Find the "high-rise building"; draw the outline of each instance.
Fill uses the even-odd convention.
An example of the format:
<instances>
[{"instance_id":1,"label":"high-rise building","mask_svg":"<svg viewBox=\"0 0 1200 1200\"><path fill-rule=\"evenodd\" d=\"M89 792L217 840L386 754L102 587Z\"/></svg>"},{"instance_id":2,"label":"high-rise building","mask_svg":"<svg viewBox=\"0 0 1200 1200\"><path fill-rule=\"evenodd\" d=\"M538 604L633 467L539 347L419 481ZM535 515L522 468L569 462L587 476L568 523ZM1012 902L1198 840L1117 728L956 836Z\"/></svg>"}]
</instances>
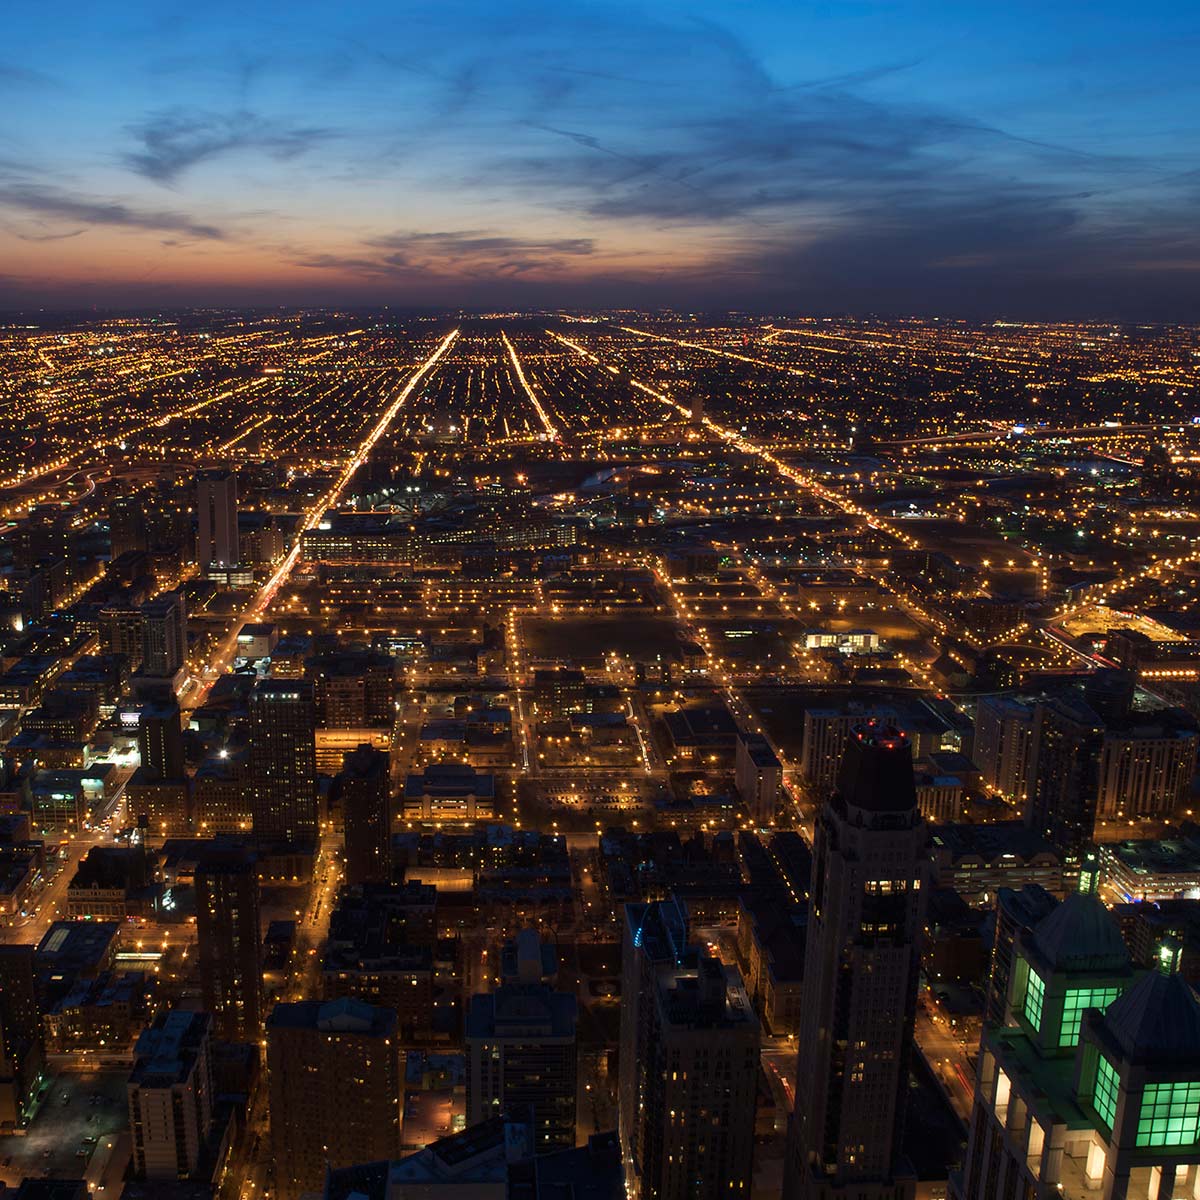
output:
<instances>
[{"instance_id":1,"label":"high-rise building","mask_svg":"<svg viewBox=\"0 0 1200 1200\"><path fill-rule=\"evenodd\" d=\"M468 1057L467 1120L472 1125L495 1116L529 1112L538 1154L575 1145L577 1072L576 1037L577 997L540 984L502 986L494 992L472 996L466 1023L466 1044Z\"/></svg>"},{"instance_id":2,"label":"high-rise building","mask_svg":"<svg viewBox=\"0 0 1200 1200\"><path fill-rule=\"evenodd\" d=\"M1102 742L1098 772L1097 816L1107 819L1123 820L1140 817L1167 818L1186 803L1196 768L1198 736L1192 721L1174 719L1166 712L1154 719L1139 720L1108 729Z\"/></svg>"},{"instance_id":3,"label":"high-rise building","mask_svg":"<svg viewBox=\"0 0 1200 1200\"><path fill-rule=\"evenodd\" d=\"M229 567L237 564L239 556L236 475L228 470L210 470L198 473L196 481L197 538L197 561L202 571L211 566Z\"/></svg>"},{"instance_id":4,"label":"high-rise building","mask_svg":"<svg viewBox=\"0 0 1200 1200\"><path fill-rule=\"evenodd\" d=\"M343 888L330 918L329 936L322 962L321 993L325 999L351 997L395 1011L398 1036L406 1046L426 1043L434 1036L439 955L435 954L437 936L436 887L413 881L406 883L369 883Z\"/></svg>"},{"instance_id":5,"label":"high-rise building","mask_svg":"<svg viewBox=\"0 0 1200 1200\"><path fill-rule=\"evenodd\" d=\"M980 771L983 783L996 793L1023 806L1029 799L1034 762L1036 709L1034 705L1009 696L981 697L977 707L973 758Z\"/></svg>"},{"instance_id":6,"label":"high-rise building","mask_svg":"<svg viewBox=\"0 0 1200 1200\"><path fill-rule=\"evenodd\" d=\"M345 834L346 882L352 884L367 882L385 882L391 878L391 790L389 755L369 745L362 745L345 755L340 780L340 793Z\"/></svg>"},{"instance_id":7,"label":"high-rise building","mask_svg":"<svg viewBox=\"0 0 1200 1200\"><path fill-rule=\"evenodd\" d=\"M803 716L799 769L813 789L820 795L825 796L835 785L847 742L855 728L869 721L895 719L896 715L892 709L853 703L843 708L819 709L805 709Z\"/></svg>"},{"instance_id":8,"label":"high-rise building","mask_svg":"<svg viewBox=\"0 0 1200 1200\"><path fill-rule=\"evenodd\" d=\"M11 1129L24 1125L26 1111L35 1094L44 1062L44 1039L41 1013L38 1004L35 971L35 946L22 944L0 944L0 1128Z\"/></svg>"},{"instance_id":9,"label":"high-rise building","mask_svg":"<svg viewBox=\"0 0 1200 1200\"><path fill-rule=\"evenodd\" d=\"M911 748L906 738L890 726L859 726L848 739L836 789L817 817L798 1043L797 1088L785 1177L785 1197L796 1198L901 1197L915 1184L901 1158L900 1145L919 976L923 883L928 861L928 832L917 807Z\"/></svg>"},{"instance_id":10,"label":"high-rise building","mask_svg":"<svg viewBox=\"0 0 1200 1200\"><path fill-rule=\"evenodd\" d=\"M142 664L144 641L144 618L141 610L126 603L117 603L102 609L99 615L100 646L103 653L123 656L126 660L130 671L138 670Z\"/></svg>"},{"instance_id":11,"label":"high-rise building","mask_svg":"<svg viewBox=\"0 0 1200 1200\"><path fill-rule=\"evenodd\" d=\"M250 769L250 756L247 749L224 747L202 760L194 779L195 826L198 833L211 836L222 833L249 833L253 826L253 790Z\"/></svg>"},{"instance_id":12,"label":"high-rise building","mask_svg":"<svg viewBox=\"0 0 1200 1200\"><path fill-rule=\"evenodd\" d=\"M147 524L142 498L138 496L121 496L114 499L109 505L108 514L110 530L110 558L115 559L128 552L146 551L149 545Z\"/></svg>"},{"instance_id":13,"label":"high-rise building","mask_svg":"<svg viewBox=\"0 0 1200 1200\"><path fill-rule=\"evenodd\" d=\"M559 718L585 709L587 685L583 671L559 667L539 669L534 672L533 695L534 708L540 720Z\"/></svg>"},{"instance_id":14,"label":"high-rise building","mask_svg":"<svg viewBox=\"0 0 1200 1200\"><path fill-rule=\"evenodd\" d=\"M675 897L667 900L625 906L622 954L622 979L619 1042L618 1121L623 1157L629 1174L636 1172L634 1165L644 1157L645 1119L645 1062L654 1032L652 1009L645 999L651 995L656 971L682 961L695 949L689 946L688 918L684 905Z\"/></svg>"},{"instance_id":15,"label":"high-rise building","mask_svg":"<svg viewBox=\"0 0 1200 1200\"><path fill-rule=\"evenodd\" d=\"M253 854L240 846L211 846L200 858L194 876L198 954L204 1007L213 1016L218 1036L225 1041L257 1042L261 1033L262 1011L262 956L257 865Z\"/></svg>"},{"instance_id":16,"label":"high-rise building","mask_svg":"<svg viewBox=\"0 0 1200 1200\"><path fill-rule=\"evenodd\" d=\"M135 1174L150 1180L188 1179L195 1173L211 1131L213 1111L213 1078L210 1051L211 1019L208 1013L174 1010L161 1014L139 1037L135 1049L135 1064L127 1086Z\"/></svg>"},{"instance_id":17,"label":"high-rise building","mask_svg":"<svg viewBox=\"0 0 1200 1200\"><path fill-rule=\"evenodd\" d=\"M755 825L763 827L773 824L776 818L783 781L782 765L766 739L760 735L743 732L738 735L735 756L735 786Z\"/></svg>"},{"instance_id":18,"label":"high-rise building","mask_svg":"<svg viewBox=\"0 0 1200 1200\"><path fill-rule=\"evenodd\" d=\"M181 714L178 704L173 700L143 705L138 718L138 742L141 766L149 778L157 780L179 780L186 776Z\"/></svg>"},{"instance_id":19,"label":"high-rise building","mask_svg":"<svg viewBox=\"0 0 1200 1200\"><path fill-rule=\"evenodd\" d=\"M394 718L395 661L390 655L368 650L358 650L312 656L305 662L305 677L312 684L318 724L327 728L347 728L390 727Z\"/></svg>"},{"instance_id":20,"label":"high-rise building","mask_svg":"<svg viewBox=\"0 0 1200 1200\"><path fill-rule=\"evenodd\" d=\"M156 677L171 677L183 667L187 659L187 632L185 603L181 593L164 593L147 602L141 607L143 639L141 669L145 675Z\"/></svg>"},{"instance_id":21,"label":"high-rise building","mask_svg":"<svg viewBox=\"0 0 1200 1200\"><path fill-rule=\"evenodd\" d=\"M190 786L187 778L167 779L151 777L145 768L139 768L129 780L126 790L127 807L133 821L146 832L147 837L164 838L187 835L192 829L192 816Z\"/></svg>"},{"instance_id":22,"label":"high-rise building","mask_svg":"<svg viewBox=\"0 0 1200 1200\"><path fill-rule=\"evenodd\" d=\"M697 946L688 944L687 917L677 900L626 905L623 945L619 1101L619 1130L628 1194L636 1200L711 1200L750 1192L760 1034L758 1021L739 981Z\"/></svg>"},{"instance_id":23,"label":"high-rise building","mask_svg":"<svg viewBox=\"0 0 1200 1200\"><path fill-rule=\"evenodd\" d=\"M1182 976L1171 972L1176 960L1168 953L1157 970L1139 974L1132 967L1117 921L1094 896L1073 894L1030 929L1019 931L1001 1019L985 1021L978 1063L976 1092L963 1171L950 1180L955 1200L983 1200L1011 1196L1048 1200L1130 1200L1145 1197L1156 1200L1195 1195L1200 1172L1200 1001Z\"/></svg>"},{"instance_id":24,"label":"high-rise building","mask_svg":"<svg viewBox=\"0 0 1200 1200\"><path fill-rule=\"evenodd\" d=\"M1027 822L1055 845L1068 861L1075 861L1093 838L1099 794L1099 763L1104 727L1100 717L1081 700L1054 698L1038 704L1035 725L1036 751L1034 781L1026 817Z\"/></svg>"},{"instance_id":25,"label":"high-rise building","mask_svg":"<svg viewBox=\"0 0 1200 1200\"><path fill-rule=\"evenodd\" d=\"M1007 1000L1014 963L1018 936L1031 930L1058 906L1059 900L1039 884L1029 884L1018 890L1002 886L996 892L996 920L983 1020L998 1024L1005 1022Z\"/></svg>"},{"instance_id":26,"label":"high-rise building","mask_svg":"<svg viewBox=\"0 0 1200 1200\"><path fill-rule=\"evenodd\" d=\"M259 682L251 694L249 703L254 832L257 836L291 841L314 838L317 830L315 735L313 694L311 684L301 681L267 679Z\"/></svg>"},{"instance_id":27,"label":"high-rise building","mask_svg":"<svg viewBox=\"0 0 1200 1200\"><path fill-rule=\"evenodd\" d=\"M282 1200L296 1200L304 1192L321 1190L327 1169L391 1159L398 1153L401 1085L395 1011L346 998L327 1002L309 1001L276 1004L267 1020L267 1036L271 1137L275 1163L276 1195Z\"/></svg>"}]
</instances>

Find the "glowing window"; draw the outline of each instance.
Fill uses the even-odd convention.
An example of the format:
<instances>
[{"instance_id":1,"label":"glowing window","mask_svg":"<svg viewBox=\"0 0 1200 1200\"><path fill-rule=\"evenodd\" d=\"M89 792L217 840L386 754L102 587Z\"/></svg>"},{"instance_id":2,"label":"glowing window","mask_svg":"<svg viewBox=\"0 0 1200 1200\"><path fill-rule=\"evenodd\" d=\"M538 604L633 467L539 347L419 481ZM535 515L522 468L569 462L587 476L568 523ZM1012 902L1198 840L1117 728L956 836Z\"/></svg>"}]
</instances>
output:
<instances>
[{"instance_id":1,"label":"glowing window","mask_svg":"<svg viewBox=\"0 0 1200 1200\"><path fill-rule=\"evenodd\" d=\"M1026 1019L1035 1029L1040 1029L1044 1003L1045 985L1041 977L1032 969L1029 971L1024 1001L1023 1011Z\"/></svg>"},{"instance_id":2,"label":"glowing window","mask_svg":"<svg viewBox=\"0 0 1200 1200\"><path fill-rule=\"evenodd\" d=\"M1071 989L1066 992L1064 1003L1063 1019L1058 1043L1060 1047L1072 1047L1078 1044L1083 1013L1090 1008L1097 1008L1103 1011L1121 994L1121 989L1117 987Z\"/></svg>"},{"instance_id":3,"label":"glowing window","mask_svg":"<svg viewBox=\"0 0 1200 1200\"><path fill-rule=\"evenodd\" d=\"M1093 1095L1093 1106L1097 1113L1109 1128L1113 1127L1116 1111L1119 1076L1109 1061L1102 1054L1098 1059L1097 1073Z\"/></svg>"},{"instance_id":4,"label":"glowing window","mask_svg":"<svg viewBox=\"0 0 1200 1200\"><path fill-rule=\"evenodd\" d=\"M1142 1147L1194 1145L1200 1135L1200 1082L1176 1082L1147 1085L1143 1092L1137 1131L1137 1146Z\"/></svg>"}]
</instances>

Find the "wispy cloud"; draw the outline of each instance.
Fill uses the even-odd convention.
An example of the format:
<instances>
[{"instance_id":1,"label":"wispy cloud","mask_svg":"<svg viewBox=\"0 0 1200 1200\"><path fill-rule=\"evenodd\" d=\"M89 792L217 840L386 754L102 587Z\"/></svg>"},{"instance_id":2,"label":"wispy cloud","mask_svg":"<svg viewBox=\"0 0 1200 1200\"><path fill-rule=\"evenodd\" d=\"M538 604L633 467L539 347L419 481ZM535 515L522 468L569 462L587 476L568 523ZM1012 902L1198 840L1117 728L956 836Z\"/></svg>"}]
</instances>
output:
<instances>
[{"instance_id":1,"label":"wispy cloud","mask_svg":"<svg viewBox=\"0 0 1200 1200\"><path fill-rule=\"evenodd\" d=\"M336 135L332 129L289 124L248 111L222 114L174 109L153 114L129 130L140 147L123 155L123 162L133 171L155 182L169 184L195 165L235 152L256 152L277 160L294 159Z\"/></svg>"},{"instance_id":2,"label":"wispy cloud","mask_svg":"<svg viewBox=\"0 0 1200 1200\"><path fill-rule=\"evenodd\" d=\"M68 240L86 233L86 229L78 229L62 232L40 233L31 233L15 229L9 231L19 240L33 243Z\"/></svg>"},{"instance_id":3,"label":"wispy cloud","mask_svg":"<svg viewBox=\"0 0 1200 1200\"><path fill-rule=\"evenodd\" d=\"M0 61L0 87L59 87L58 81L48 74L4 61Z\"/></svg>"},{"instance_id":4,"label":"wispy cloud","mask_svg":"<svg viewBox=\"0 0 1200 1200\"><path fill-rule=\"evenodd\" d=\"M363 253L344 255L322 253L302 254L293 259L297 265L318 269L337 270L374 278L403 276L516 276L539 271L552 271L562 266L564 261L593 255L597 248L591 238L525 238L481 230L456 231L394 232L369 239L362 244Z\"/></svg>"},{"instance_id":5,"label":"wispy cloud","mask_svg":"<svg viewBox=\"0 0 1200 1200\"><path fill-rule=\"evenodd\" d=\"M200 222L183 213L167 210L150 210L131 207L123 203L84 197L42 186L20 183L0 184L0 207L23 212L39 217L58 218L91 226L100 225L179 233L202 239L219 239L225 236L222 230L213 225Z\"/></svg>"},{"instance_id":6,"label":"wispy cloud","mask_svg":"<svg viewBox=\"0 0 1200 1200\"><path fill-rule=\"evenodd\" d=\"M1082 43L1116 10L1117 0L1102 1L1085 37L1050 37L1034 63L1007 22L1008 60L1023 70L1021 103L971 109L1013 85L1002 54L981 54L979 77L964 86L960 43L940 45L938 23L904 16L865 20L861 5L749 6L745 21L715 0L671 7L620 0L440 1L431 5L314 5L281 21L274 5L246 6L240 20L213 36L196 14L180 10L134 47L106 44L130 74L129 96L91 92L86 72L70 74L62 105L83 104L73 129L97 129L97 139L56 159L51 138L9 137L12 157L35 153L46 171L0 170L0 206L24 213L20 237L57 239L100 224L148 229L165 279L176 260L164 248L176 242L235 235L268 271L367 296L426 289L468 303L555 290L622 302L622 292L660 301L826 308L983 306L1042 295L1181 294L1199 256L1200 202L1186 101L1161 102L1159 126L1139 125L1130 96L1136 85L1195 97L1198 86L1177 68L1195 44L1151 42L1139 74L1130 56L1104 57ZM207 165L244 165L221 194L238 221L212 215ZM133 174L120 189L98 171L116 162ZM989 18L966 9L957 26L987 31ZM0 84L34 81L0 63ZM1108 36L1128 41L1130 26L1118 20ZM1071 63L1071 81L1045 65Z\"/></svg>"}]
</instances>

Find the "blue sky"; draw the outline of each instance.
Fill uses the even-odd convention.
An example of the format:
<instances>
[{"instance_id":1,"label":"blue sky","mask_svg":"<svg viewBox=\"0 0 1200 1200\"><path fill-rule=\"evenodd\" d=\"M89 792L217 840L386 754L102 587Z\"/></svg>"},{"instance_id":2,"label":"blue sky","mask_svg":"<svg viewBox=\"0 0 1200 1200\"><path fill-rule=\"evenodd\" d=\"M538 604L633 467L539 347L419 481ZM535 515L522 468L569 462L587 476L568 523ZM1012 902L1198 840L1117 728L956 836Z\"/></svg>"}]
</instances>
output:
<instances>
[{"instance_id":1,"label":"blue sky","mask_svg":"<svg viewBox=\"0 0 1200 1200\"><path fill-rule=\"evenodd\" d=\"M74 3L8 8L0 51L0 306L277 302L468 306L669 304L675 307L1200 320L1200 14L1187 3L705 3L215 3L187 6L131 0L121 6Z\"/></svg>"}]
</instances>

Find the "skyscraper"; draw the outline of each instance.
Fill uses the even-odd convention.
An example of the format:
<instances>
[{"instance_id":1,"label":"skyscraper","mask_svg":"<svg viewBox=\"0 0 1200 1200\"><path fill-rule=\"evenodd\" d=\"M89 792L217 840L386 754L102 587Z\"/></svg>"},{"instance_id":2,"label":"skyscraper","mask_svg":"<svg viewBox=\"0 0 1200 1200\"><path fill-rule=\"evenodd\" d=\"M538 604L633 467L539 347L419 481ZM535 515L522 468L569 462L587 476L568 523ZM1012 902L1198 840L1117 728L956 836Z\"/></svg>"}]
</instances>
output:
<instances>
[{"instance_id":1,"label":"skyscraper","mask_svg":"<svg viewBox=\"0 0 1200 1200\"><path fill-rule=\"evenodd\" d=\"M254 687L249 704L254 833L261 837L287 840L308 839L316 836L317 822L314 704L311 684L290 680L262 680Z\"/></svg>"},{"instance_id":2,"label":"skyscraper","mask_svg":"<svg viewBox=\"0 0 1200 1200\"><path fill-rule=\"evenodd\" d=\"M738 735L735 753L735 785L753 823L760 828L775 823L783 781L782 765L764 736L743 732Z\"/></svg>"},{"instance_id":3,"label":"skyscraper","mask_svg":"<svg viewBox=\"0 0 1200 1200\"><path fill-rule=\"evenodd\" d=\"M1101 718L1084 701L1056 698L1038 705L1035 723L1036 763L1027 820L1030 825L1046 837L1071 861L1077 861L1083 849L1093 838L1099 795L1099 767L1104 728Z\"/></svg>"},{"instance_id":4,"label":"skyscraper","mask_svg":"<svg viewBox=\"0 0 1200 1200\"><path fill-rule=\"evenodd\" d=\"M973 759L980 768L983 783L1007 799L1024 805L1029 797L1034 760L1036 707L1011 696L984 696L977 705Z\"/></svg>"},{"instance_id":5,"label":"skyscraper","mask_svg":"<svg viewBox=\"0 0 1200 1200\"><path fill-rule=\"evenodd\" d=\"M185 665L187 657L186 607L181 593L167 592L144 604L141 609L143 637L141 669L146 676L171 677Z\"/></svg>"},{"instance_id":6,"label":"skyscraper","mask_svg":"<svg viewBox=\"0 0 1200 1200\"><path fill-rule=\"evenodd\" d=\"M346 883L353 884L368 882L386 882L391 874L390 755L367 745L361 745L345 755L340 779L346 855Z\"/></svg>"},{"instance_id":7,"label":"skyscraper","mask_svg":"<svg viewBox=\"0 0 1200 1200\"><path fill-rule=\"evenodd\" d=\"M174 700L144 705L139 714L138 727L138 742L141 766L149 778L157 780L177 780L186 777L180 708Z\"/></svg>"},{"instance_id":8,"label":"skyscraper","mask_svg":"<svg viewBox=\"0 0 1200 1200\"><path fill-rule=\"evenodd\" d=\"M514 984L471 998L466 1024L466 1044L468 1056L467 1119L470 1125L501 1115L532 1116L536 1152L575 1146L577 1063L576 1044L577 1001L575 995L557 992L543 984Z\"/></svg>"},{"instance_id":9,"label":"skyscraper","mask_svg":"<svg viewBox=\"0 0 1200 1200\"><path fill-rule=\"evenodd\" d=\"M619 1129L628 1193L636 1200L707 1200L750 1193L760 1036L758 1021L739 980L699 947L687 943L687 918L678 900L626 905L623 953L619 1097Z\"/></svg>"},{"instance_id":10,"label":"skyscraper","mask_svg":"<svg viewBox=\"0 0 1200 1200\"><path fill-rule=\"evenodd\" d=\"M172 1009L158 1017L152 1026L142 1032L136 1044L135 1064L127 1084L135 1173L142 1178L162 1180L185 1179L195 1173L210 1133L213 1111L214 1089L210 1053L211 1019L208 1013Z\"/></svg>"},{"instance_id":11,"label":"skyscraper","mask_svg":"<svg viewBox=\"0 0 1200 1200\"><path fill-rule=\"evenodd\" d=\"M899 1151L918 982L923 879L927 862L927 831L917 807L910 745L894 728L872 724L858 727L848 739L836 789L817 817L800 1024L796 1099L785 1179L788 1200L903 1196L907 1186Z\"/></svg>"},{"instance_id":12,"label":"skyscraper","mask_svg":"<svg viewBox=\"0 0 1200 1200\"><path fill-rule=\"evenodd\" d=\"M1161 961L1162 970L1139 973L1133 968L1117 922L1096 897L1076 893L1015 939L1011 973L1000 1019L985 1021L964 1171L950 1180L954 1200L987 1200L1007 1196L1060 1200L1159 1200L1196 1195L1200 1158L1200 1002L1186 980L1171 972L1177 960L1169 953Z\"/></svg>"},{"instance_id":13,"label":"skyscraper","mask_svg":"<svg viewBox=\"0 0 1200 1200\"><path fill-rule=\"evenodd\" d=\"M134 551L145 551L148 547L148 539L146 515L143 508L144 500L142 496L122 496L113 499L109 506L108 515L110 530L110 556L114 559L127 552Z\"/></svg>"},{"instance_id":14,"label":"skyscraper","mask_svg":"<svg viewBox=\"0 0 1200 1200\"><path fill-rule=\"evenodd\" d=\"M202 571L211 566L226 567L236 565L239 559L236 481L236 475L228 470L211 470L198 473L196 482L197 536L197 561Z\"/></svg>"},{"instance_id":15,"label":"skyscraper","mask_svg":"<svg viewBox=\"0 0 1200 1200\"><path fill-rule=\"evenodd\" d=\"M194 875L198 953L204 1006L213 1016L217 1034L223 1040L257 1042L261 1033L262 1011L262 957L257 866L254 856L244 848L213 846L202 855Z\"/></svg>"},{"instance_id":16,"label":"skyscraper","mask_svg":"<svg viewBox=\"0 0 1200 1200\"><path fill-rule=\"evenodd\" d=\"M1097 816L1123 821L1133 817L1170 818L1175 811L1185 807L1195 771L1199 738L1194 724L1187 714L1174 714L1168 709L1159 713L1118 725L1110 724L1103 739L1098 768Z\"/></svg>"},{"instance_id":17,"label":"skyscraper","mask_svg":"<svg viewBox=\"0 0 1200 1200\"><path fill-rule=\"evenodd\" d=\"M0 944L0 1127L11 1128L24 1124L24 1112L34 1094L44 1062L44 1042L41 1013L38 1006L34 967L35 946L20 944Z\"/></svg>"},{"instance_id":18,"label":"skyscraper","mask_svg":"<svg viewBox=\"0 0 1200 1200\"><path fill-rule=\"evenodd\" d=\"M283 1200L294 1200L306 1191L321 1191L327 1169L391 1159L398 1153L401 1082L395 1011L348 998L325 1002L309 1001L276 1004L267 1021L267 1052L272 1146L275 1160L276 1194Z\"/></svg>"}]
</instances>

